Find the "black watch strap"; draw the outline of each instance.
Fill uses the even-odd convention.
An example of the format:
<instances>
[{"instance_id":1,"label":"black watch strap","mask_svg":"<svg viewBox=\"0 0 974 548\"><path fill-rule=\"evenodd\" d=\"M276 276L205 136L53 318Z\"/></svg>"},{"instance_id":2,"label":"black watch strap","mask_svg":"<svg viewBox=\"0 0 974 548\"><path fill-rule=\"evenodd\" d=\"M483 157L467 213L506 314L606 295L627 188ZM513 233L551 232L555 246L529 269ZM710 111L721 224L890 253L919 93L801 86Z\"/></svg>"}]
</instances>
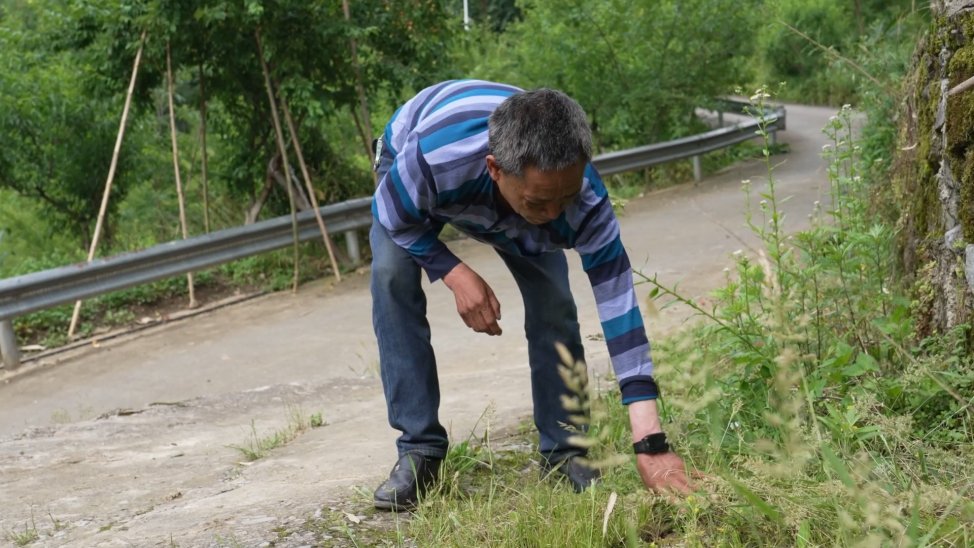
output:
<instances>
[{"instance_id":1,"label":"black watch strap","mask_svg":"<svg viewBox=\"0 0 974 548\"><path fill-rule=\"evenodd\" d=\"M648 435L641 440L633 444L634 453L639 454L661 454L670 451L669 445L664 432L657 433Z\"/></svg>"}]
</instances>

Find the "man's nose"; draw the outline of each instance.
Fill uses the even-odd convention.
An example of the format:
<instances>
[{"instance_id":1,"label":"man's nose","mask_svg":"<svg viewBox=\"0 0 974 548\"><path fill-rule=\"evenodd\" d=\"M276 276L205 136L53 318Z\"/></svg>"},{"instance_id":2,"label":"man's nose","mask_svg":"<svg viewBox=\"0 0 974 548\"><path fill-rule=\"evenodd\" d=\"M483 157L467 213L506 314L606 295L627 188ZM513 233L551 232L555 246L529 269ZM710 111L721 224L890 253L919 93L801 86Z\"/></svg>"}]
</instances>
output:
<instances>
[{"instance_id":1,"label":"man's nose","mask_svg":"<svg viewBox=\"0 0 974 548\"><path fill-rule=\"evenodd\" d=\"M552 220L556 219L561 215L562 205L555 203L557 204L551 204L546 206L543 213L547 219Z\"/></svg>"}]
</instances>

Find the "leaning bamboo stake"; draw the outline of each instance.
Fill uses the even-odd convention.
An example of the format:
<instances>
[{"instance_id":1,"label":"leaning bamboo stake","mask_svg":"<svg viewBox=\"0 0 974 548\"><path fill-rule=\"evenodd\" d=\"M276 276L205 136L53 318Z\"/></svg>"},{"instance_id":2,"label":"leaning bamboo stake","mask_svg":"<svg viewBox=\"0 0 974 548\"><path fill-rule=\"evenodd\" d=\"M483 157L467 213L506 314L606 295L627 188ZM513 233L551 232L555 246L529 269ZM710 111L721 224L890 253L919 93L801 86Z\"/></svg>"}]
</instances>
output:
<instances>
[{"instance_id":1,"label":"leaning bamboo stake","mask_svg":"<svg viewBox=\"0 0 974 548\"><path fill-rule=\"evenodd\" d=\"M357 55L357 46L354 38L350 38L350 45L354 69L356 76L359 100L362 113L365 135L363 136L366 140L365 145L371 165L374 161L374 153L371 145L373 140L369 113L364 90L359 62ZM346 22L350 22L350 10L348 0L342 0L343 4L343 9ZM373 172L374 184L378 185L377 173Z\"/></svg>"},{"instance_id":2,"label":"leaning bamboo stake","mask_svg":"<svg viewBox=\"0 0 974 548\"><path fill-rule=\"evenodd\" d=\"M299 142L298 135L291 116L287 102L282 93L281 98L282 107L288 128L305 182L306 187L312 207L322 235L337 281L341 283L341 274L339 270L330 238L318 208L318 204ZM278 91L280 94L280 87L278 83Z\"/></svg>"},{"instance_id":3,"label":"leaning bamboo stake","mask_svg":"<svg viewBox=\"0 0 974 548\"><path fill-rule=\"evenodd\" d=\"M108 175L93 238L88 253L88 263L93 260L103 225L121 146L129 110L146 37L145 29L140 37L140 45L135 58L133 70L125 102ZM69 340L73 336L79 317L82 300L77 300L75 306L68 333Z\"/></svg>"},{"instance_id":4,"label":"leaning bamboo stake","mask_svg":"<svg viewBox=\"0 0 974 548\"><path fill-rule=\"evenodd\" d=\"M204 69L202 60L199 65L200 110L201 120L202 158L202 185L204 208L204 223L205 231L208 235L210 231L209 209L207 179L207 158L206 135L206 103L204 83Z\"/></svg>"},{"instance_id":5,"label":"leaning bamboo stake","mask_svg":"<svg viewBox=\"0 0 974 548\"><path fill-rule=\"evenodd\" d=\"M297 293L299 274L298 259L299 261L297 219L288 158L286 152L283 135L278 115L269 73L263 54L262 43L259 28L255 33L260 61L268 94L279 153L282 161L290 205L292 221L294 252L294 276L292 293Z\"/></svg>"},{"instance_id":6,"label":"leaning bamboo stake","mask_svg":"<svg viewBox=\"0 0 974 548\"><path fill-rule=\"evenodd\" d=\"M974 77L972 77L952 88L948 93L948 95L952 96L974 87Z\"/></svg>"},{"instance_id":7,"label":"leaning bamboo stake","mask_svg":"<svg viewBox=\"0 0 974 548\"><path fill-rule=\"evenodd\" d=\"M171 63L171 56L170 43L167 39L166 49L167 61L168 99L172 146L172 152L181 226L183 239L188 239L188 231L185 212L185 203L182 188L180 173L178 154L177 135L175 125L173 79ZM196 308L198 304L195 299L195 291L192 271L187 274L190 301L189 308Z\"/></svg>"}]
</instances>

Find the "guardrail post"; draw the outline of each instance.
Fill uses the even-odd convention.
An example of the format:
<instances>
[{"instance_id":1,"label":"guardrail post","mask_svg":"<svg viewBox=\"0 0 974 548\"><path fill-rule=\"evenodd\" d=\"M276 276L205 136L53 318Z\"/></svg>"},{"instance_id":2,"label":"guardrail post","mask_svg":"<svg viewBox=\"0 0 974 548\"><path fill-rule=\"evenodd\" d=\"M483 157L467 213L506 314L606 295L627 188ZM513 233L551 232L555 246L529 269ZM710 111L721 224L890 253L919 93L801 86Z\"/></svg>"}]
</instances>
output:
<instances>
[{"instance_id":1,"label":"guardrail post","mask_svg":"<svg viewBox=\"0 0 974 548\"><path fill-rule=\"evenodd\" d=\"M702 179L702 174L701 159L700 155L694 155L692 158L693 163L694 179L695 181L700 182Z\"/></svg>"},{"instance_id":2,"label":"guardrail post","mask_svg":"<svg viewBox=\"0 0 974 548\"><path fill-rule=\"evenodd\" d=\"M724 123L724 114L722 110L718 112L718 127L723 127Z\"/></svg>"},{"instance_id":3,"label":"guardrail post","mask_svg":"<svg viewBox=\"0 0 974 548\"><path fill-rule=\"evenodd\" d=\"M359 266L361 262L361 255L360 251L357 231L353 230L345 232L346 243L349 257L353 267Z\"/></svg>"},{"instance_id":4,"label":"guardrail post","mask_svg":"<svg viewBox=\"0 0 974 548\"><path fill-rule=\"evenodd\" d=\"M771 145L776 145L777 143L777 132L778 131L774 130L769 133L769 141Z\"/></svg>"},{"instance_id":5,"label":"guardrail post","mask_svg":"<svg viewBox=\"0 0 974 548\"><path fill-rule=\"evenodd\" d=\"M5 367L8 371L16 370L20 365L20 360L21 356L11 320L4 320L0 322L0 357Z\"/></svg>"}]
</instances>

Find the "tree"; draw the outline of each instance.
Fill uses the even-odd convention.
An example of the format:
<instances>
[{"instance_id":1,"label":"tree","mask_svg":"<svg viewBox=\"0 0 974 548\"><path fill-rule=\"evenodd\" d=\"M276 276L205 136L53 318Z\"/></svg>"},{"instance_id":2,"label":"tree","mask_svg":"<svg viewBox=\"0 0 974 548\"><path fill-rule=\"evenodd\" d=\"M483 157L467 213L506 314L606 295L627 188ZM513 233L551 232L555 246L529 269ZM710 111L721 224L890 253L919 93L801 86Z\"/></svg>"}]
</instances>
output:
<instances>
[{"instance_id":1,"label":"tree","mask_svg":"<svg viewBox=\"0 0 974 548\"><path fill-rule=\"evenodd\" d=\"M283 190L286 184L282 161L274 145L270 112L253 33L259 27L273 79L279 82L291 109L310 165L317 166L336 161L319 129L326 120L357 105L356 79L348 45L350 36L360 41L363 87L370 98L383 90L398 98L402 90L431 83L437 74L426 69L443 57L442 42L449 39L451 27L443 21L448 15L437 0L416 0L392 3L378 0L353 2L351 23L344 22L340 2L283 0L255 1L244 4L221 1L157 0L133 3L126 0L118 2L119 10L135 14L128 23L120 23L109 13L92 16L94 9L80 10L85 15L70 23L70 34L84 38L72 40L73 47L83 49L96 69L92 89L106 88L122 74L131 57L117 54L117 43L132 43L144 27L156 38L154 47L147 47L145 85L139 87L142 104L150 103L152 84L162 79L165 40L170 40L177 72L197 73L187 84L183 102L199 104L193 89L201 65L206 71L207 100L212 102L213 128L227 155L220 174L232 195L247 200L245 221L254 221L276 185ZM298 203L306 208L309 201L298 185ZM269 202L278 212L286 199ZM355 185L359 193L370 187ZM342 191L340 198L350 197Z\"/></svg>"},{"instance_id":2,"label":"tree","mask_svg":"<svg viewBox=\"0 0 974 548\"><path fill-rule=\"evenodd\" d=\"M113 150L122 103L114 97L92 97L85 94L71 55L49 51L39 45L37 37L20 29L9 20L0 29L0 120L0 134L4 135L4 146L0 148L0 186L14 190L20 195L38 200L42 204L49 227L75 236L80 248L86 248L90 242ZM125 196L131 180L138 178L140 170L134 156L145 136L144 128L136 128L130 138L130 145L121 151L117 172L124 181L115 190L115 199L110 205L105 233L109 241L119 199Z\"/></svg>"},{"instance_id":3,"label":"tree","mask_svg":"<svg viewBox=\"0 0 974 548\"><path fill-rule=\"evenodd\" d=\"M758 18L759 0L676 1L616 0L595 3L576 0L551 0L524 6L523 20L510 26L498 45L501 50L494 58L481 59L475 73L480 77L498 79L523 87L549 86L561 89L578 100L588 113L601 148L633 146L676 137L691 131L694 108L709 105L715 96L733 91L734 87L748 80L747 62L753 43L750 32Z\"/></svg>"},{"instance_id":4,"label":"tree","mask_svg":"<svg viewBox=\"0 0 974 548\"><path fill-rule=\"evenodd\" d=\"M108 245L120 203L133 185L163 177L167 158L168 108L165 100L167 40L171 45L176 91L177 126L184 136L199 124L200 77L206 77L208 148L218 151L210 166L210 181L220 188L222 206L237 202L243 210L238 222L256 220L265 205L278 215L288 210L283 164L275 146L268 102L253 32L261 28L268 65L290 107L319 200L328 202L368 193L372 188L369 170L354 156L342 155L330 126L346 122L357 102L356 81L348 45L352 36L359 42L363 85L378 119L388 115L404 95L439 78L447 56L444 46L457 28L441 0L352 1L351 23L344 20L340 1L267 0L242 3L219 0L80 0L68 3L14 4L4 11L0 42L0 90L5 98L0 106L0 131L13 140L0 151L0 185L43 203L53 225L78 235L79 247L87 247L107 172L122 102L141 32L148 35L108 214ZM297 203L304 207L310 202L302 184L297 184Z\"/></svg>"}]
</instances>

